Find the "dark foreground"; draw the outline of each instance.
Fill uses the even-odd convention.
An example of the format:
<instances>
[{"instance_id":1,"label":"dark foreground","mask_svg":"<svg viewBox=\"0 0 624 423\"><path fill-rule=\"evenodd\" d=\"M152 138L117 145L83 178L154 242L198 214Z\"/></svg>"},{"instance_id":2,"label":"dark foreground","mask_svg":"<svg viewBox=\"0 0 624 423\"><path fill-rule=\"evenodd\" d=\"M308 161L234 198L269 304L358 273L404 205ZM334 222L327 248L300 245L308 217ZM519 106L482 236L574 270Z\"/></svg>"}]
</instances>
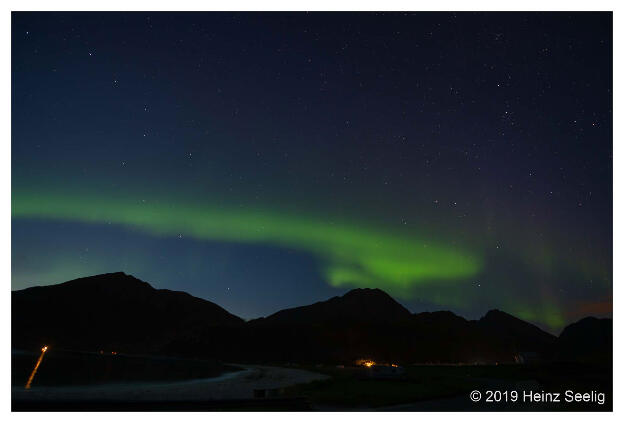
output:
<instances>
[{"instance_id":1,"label":"dark foreground","mask_svg":"<svg viewBox=\"0 0 624 423\"><path fill-rule=\"evenodd\" d=\"M88 385L140 382L168 382L215 377L241 369L234 366L223 364L215 360L202 360L167 357L156 357L137 355L130 355L109 351L87 352L50 349L45 354L34 378L33 387L83 386ZM41 351L12 351L12 386L24 386Z\"/></svg>"},{"instance_id":2,"label":"dark foreground","mask_svg":"<svg viewBox=\"0 0 624 423\"><path fill-rule=\"evenodd\" d=\"M304 398L280 398L270 399L261 399L216 400L202 401L79 401L42 401L12 400L12 411L27 411L31 412L38 411L100 411L104 412L117 411L161 412L166 411L178 412L187 411L307 411L312 410L310 403Z\"/></svg>"},{"instance_id":3,"label":"dark foreground","mask_svg":"<svg viewBox=\"0 0 624 423\"><path fill-rule=\"evenodd\" d=\"M241 410L258 411L262 410L281 411L309 410L312 406L306 398L284 394L284 388L288 386L304 385L315 380L329 378L329 376L300 369L253 365L230 365L208 360L181 359L166 357L129 356L118 353L89 353L49 350L43 358L30 387L26 388L25 383L38 358L36 354L23 352L14 352L12 367L12 411L227 411Z\"/></svg>"},{"instance_id":4,"label":"dark foreground","mask_svg":"<svg viewBox=\"0 0 624 423\"><path fill-rule=\"evenodd\" d=\"M467 366L408 366L402 376L388 378L371 378L360 368L315 367L315 370L333 376L329 379L292 387L286 391L291 395L309 398L314 409L339 411L343 410L416 411L612 411L612 373L611 366L570 363L544 363L528 365ZM566 390L581 395L579 400L566 401ZM479 392L474 401L469 396L474 390Z\"/></svg>"},{"instance_id":5,"label":"dark foreground","mask_svg":"<svg viewBox=\"0 0 624 423\"><path fill-rule=\"evenodd\" d=\"M12 397L12 411L307 411L311 410L324 411L612 411L612 375L611 366L563 363L544 363L531 365L465 366L426 365L405 367L404 372L390 377L374 375L363 367L311 366L276 367L251 365L242 365L237 371L197 380L172 380L165 382L149 381L119 384L98 384L86 386L34 386L30 391L14 385ZM580 401L566 401L565 391L581 394ZM480 397L477 401L472 401L470 394L478 390ZM222 371L207 372L203 375L213 375ZM582 394L594 393L584 400Z\"/></svg>"}]
</instances>

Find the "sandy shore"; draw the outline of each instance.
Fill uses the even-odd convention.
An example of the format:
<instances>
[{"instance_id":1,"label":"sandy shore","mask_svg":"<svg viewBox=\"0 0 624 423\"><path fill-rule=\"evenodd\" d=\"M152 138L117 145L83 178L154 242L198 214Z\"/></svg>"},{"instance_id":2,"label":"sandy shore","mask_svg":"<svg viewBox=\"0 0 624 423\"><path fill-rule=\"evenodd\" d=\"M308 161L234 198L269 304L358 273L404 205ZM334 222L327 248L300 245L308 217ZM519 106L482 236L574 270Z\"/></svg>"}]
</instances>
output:
<instances>
[{"instance_id":1,"label":"sandy shore","mask_svg":"<svg viewBox=\"0 0 624 423\"><path fill-rule=\"evenodd\" d=\"M62 387L34 387L29 390L17 387L12 388L12 399L20 401L177 401L192 401L246 399L253 398L255 389L268 389L281 388L297 384L328 378L328 376L299 369L250 365L235 365L245 370L229 373L215 378L167 383L147 383Z\"/></svg>"}]
</instances>

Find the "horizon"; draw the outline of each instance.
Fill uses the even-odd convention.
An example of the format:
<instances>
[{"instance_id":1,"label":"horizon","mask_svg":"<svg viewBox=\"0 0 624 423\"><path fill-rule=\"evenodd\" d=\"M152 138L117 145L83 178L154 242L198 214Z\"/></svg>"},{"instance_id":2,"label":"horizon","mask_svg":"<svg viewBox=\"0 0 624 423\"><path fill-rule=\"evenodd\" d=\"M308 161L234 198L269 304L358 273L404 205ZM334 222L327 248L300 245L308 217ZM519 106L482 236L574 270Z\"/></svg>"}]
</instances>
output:
<instances>
[{"instance_id":1,"label":"horizon","mask_svg":"<svg viewBox=\"0 0 624 423\"><path fill-rule=\"evenodd\" d=\"M57 286L63 284L80 280L109 275L114 275L121 274L146 284L151 288L157 291L162 290L184 293L190 295L195 298L209 302L218 306L230 314L241 319L245 322L269 317L279 312L309 306L336 298L341 298L352 292L357 291L375 290L387 295L401 306L413 316L424 313L448 312L469 322L476 322L482 319L490 312L501 312L535 326L549 334L558 337L565 328L580 321L588 318L603 319L603 318L612 319L612 316L601 316L589 315L581 317L577 320L568 323L558 331L554 332L547 327L543 327L537 322L532 322L521 318L501 309L493 308L486 310L480 317L474 318L468 318L450 309L413 311L399 300L380 288L369 287L361 288L352 288L342 294L323 299L310 303L295 305L277 310L265 315L252 317L244 317L232 312L225 307L208 298L196 296L186 291L174 290L167 288L156 288L151 281L146 281L131 274L121 271L98 274L80 277L66 281L44 285L34 285L16 290L12 290L12 292L25 290L31 288Z\"/></svg>"}]
</instances>

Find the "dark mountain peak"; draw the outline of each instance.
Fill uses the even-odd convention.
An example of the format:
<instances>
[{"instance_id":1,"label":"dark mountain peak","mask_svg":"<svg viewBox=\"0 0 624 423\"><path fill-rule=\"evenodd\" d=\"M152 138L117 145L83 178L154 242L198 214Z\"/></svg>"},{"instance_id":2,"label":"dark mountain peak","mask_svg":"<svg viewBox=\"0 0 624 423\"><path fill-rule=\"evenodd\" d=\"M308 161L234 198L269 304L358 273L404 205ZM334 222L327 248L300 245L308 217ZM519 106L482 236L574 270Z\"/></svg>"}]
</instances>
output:
<instances>
[{"instance_id":1,"label":"dark mountain peak","mask_svg":"<svg viewBox=\"0 0 624 423\"><path fill-rule=\"evenodd\" d=\"M495 336L502 342L506 344L510 351L518 352L527 351L545 353L549 350L556 340L555 336L542 330L538 327L500 310L495 309L487 312L486 315L476 322L477 327L489 334Z\"/></svg>"},{"instance_id":2,"label":"dark mountain peak","mask_svg":"<svg viewBox=\"0 0 624 423\"><path fill-rule=\"evenodd\" d=\"M185 339L197 339L208 328L230 328L242 326L244 321L211 302L186 293L154 288L149 284L122 272L116 272L80 278L56 285L34 287L12 292L12 307L14 315L21 318L13 320L14 345L29 346L46 343L69 348L83 348L98 350L106 346L129 352L150 352L161 351L169 344Z\"/></svg>"},{"instance_id":3,"label":"dark mountain peak","mask_svg":"<svg viewBox=\"0 0 624 423\"><path fill-rule=\"evenodd\" d=\"M510 314L496 309L494 309L487 312L478 322L478 324L484 326L505 331L509 331L522 332L528 334L538 334L545 338L555 338L553 335L544 331L535 325L518 318Z\"/></svg>"},{"instance_id":4,"label":"dark mountain peak","mask_svg":"<svg viewBox=\"0 0 624 423\"><path fill-rule=\"evenodd\" d=\"M345 297L373 297L378 296L391 297L382 290L377 288L356 288L349 291L342 296Z\"/></svg>"},{"instance_id":5,"label":"dark mountain peak","mask_svg":"<svg viewBox=\"0 0 624 423\"><path fill-rule=\"evenodd\" d=\"M611 333L612 329L612 319L608 318L598 318L591 316L582 319L565 327L558 338L564 340L579 337L600 336L604 333Z\"/></svg>"},{"instance_id":6,"label":"dark mountain peak","mask_svg":"<svg viewBox=\"0 0 624 423\"><path fill-rule=\"evenodd\" d=\"M567 326L564 330L569 328L576 327L605 324L613 321L612 320L611 318L599 318L592 316L587 316Z\"/></svg>"},{"instance_id":7,"label":"dark mountain peak","mask_svg":"<svg viewBox=\"0 0 624 423\"><path fill-rule=\"evenodd\" d=\"M338 301L342 300L343 303L359 303L371 305L389 306L397 309L401 309L408 313L407 309L406 309L393 298L383 290L376 288L357 288L349 291L341 297L335 297Z\"/></svg>"},{"instance_id":8,"label":"dark mountain peak","mask_svg":"<svg viewBox=\"0 0 624 423\"><path fill-rule=\"evenodd\" d=\"M513 319L520 320L508 313L502 311L498 309L492 309L487 312L480 320L483 321L483 320L490 321L502 320L506 319L509 320Z\"/></svg>"},{"instance_id":9,"label":"dark mountain peak","mask_svg":"<svg viewBox=\"0 0 624 423\"><path fill-rule=\"evenodd\" d=\"M369 313L406 318L412 315L409 311L383 290L376 288L357 288L349 291L341 297L333 297L325 303L332 303L345 309L350 309L358 313Z\"/></svg>"},{"instance_id":10,"label":"dark mountain peak","mask_svg":"<svg viewBox=\"0 0 624 423\"><path fill-rule=\"evenodd\" d=\"M106 281L106 282L127 283L132 283L144 285L151 286L150 284L139 279L133 276L120 271L118 272L106 273L80 278L66 282L67 284L72 283L85 283L94 282L94 283Z\"/></svg>"},{"instance_id":11,"label":"dark mountain peak","mask_svg":"<svg viewBox=\"0 0 624 423\"><path fill-rule=\"evenodd\" d=\"M557 348L558 358L562 360L579 361L585 361L601 363L611 363L613 351L613 321L609 318L586 317L565 327L561 333L557 341Z\"/></svg>"},{"instance_id":12,"label":"dark mountain peak","mask_svg":"<svg viewBox=\"0 0 624 423\"><path fill-rule=\"evenodd\" d=\"M24 295L40 295L45 296L52 292L57 293L81 293L84 297L88 296L105 294L138 293L145 293L151 291L157 291L150 284L123 272L114 272L84 277L53 285L36 286L16 291L12 291L14 297L20 297Z\"/></svg>"},{"instance_id":13,"label":"dark mountain peak","mask_svg":"<svg viewBox=\"0 0 624 423\"><path fill-rule=\"evenodd\" d=\"M142 297L149 297L158 291L148 283L123 272L113 272L75 279L58 285L60 289L67 290L72 290L76 292L81 292L86 296L92 296L96 297L101 295L107 296Z\"/></svg>"},{"instance_id":14,"label":"dark mountain peak","mask_svg":"<svg viewBox=\"0 0 624 423\"><path fill-rule=\"evenodd\" d=\"M356 288L341 296L336 296L324 301L305 306L282 310L265 318L257 319L257 323L269 324L273 323L285 325L308 324L314 325L331 323L340 324L351 321L374 323L383 323L410 319L411 313L385 292L376 288Z\"/></svg>"},{"instance_id":15,"label":"dark mountain peak","mask_svg":"<svg viewBox=\"0 0 624 423\"><path fill-rule=\"evenodd\" d=\"M522 328L526 330L535 330L546 333L536 326L517 317L513 316L513 315L497 309L491 309L482 318L478 320L479 324L495 327L504 327L508 328L513 327L518 328ZM554 335L547 334L552 337Z\"/></svg>"}]
</instances>

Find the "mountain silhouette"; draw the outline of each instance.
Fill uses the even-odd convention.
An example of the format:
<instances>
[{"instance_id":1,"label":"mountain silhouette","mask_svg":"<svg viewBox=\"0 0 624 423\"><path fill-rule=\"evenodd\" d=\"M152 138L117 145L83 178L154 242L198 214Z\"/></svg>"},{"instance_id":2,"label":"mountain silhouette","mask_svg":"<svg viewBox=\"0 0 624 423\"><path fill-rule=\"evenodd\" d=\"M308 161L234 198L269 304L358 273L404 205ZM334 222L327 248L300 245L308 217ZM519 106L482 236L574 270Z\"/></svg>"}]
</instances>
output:
<instances>
[{"instance_id":1,"label":"mountain silhouette","mask_svg":"<svg viewBox=\"0 0 624 423\"><path fill-rule=\"evenodd\" d=\"M365 357L378 357L387 360L397 360L407 351L404 333L409 333L411 313L386 293L378 289L352 289L344 295L305 306L283 310L267 317L253 320L247 323L252 329L249 334L250 348L254 348L257 358L290 362L304 361L323 362L349 362Z\"/></svg>"},{"instance_id":2,"label":"mountain silhouette","mask_svg":"<svg viewBox=\"0 0 624 423\"><path fill-rule=\"evenodd\" d=\"M244 362L349 363L362 358L372 358L378 361L409 363L476 363L513 362L520 353L530 353L544 359L571 360L605 360L612 346L612 319L587 318L567 327L558 338L531 324L499 310L491 310L479 320L467 320L449 311L428 312L412 314L384 291L377 289L354 289L343 295L309 305L282 310L268 316L246 322L213 303L181 292L153 288L148 283L119 272L82 278L55 285L29 288L12 292L12 348L37 350L43 344L59 348L86 351L115 351L201 357Z\"/></svg>"},{"instance_id":3,"label":"mountain silhouette","mask_svg":"<svg viewBox=\"0 0 624 423\"><path fill-rule=\"evenodd\" d=\"M496 350L497 354L510 354L514 355L519 352L525 352L538 353L542 356L549 356L556 340L555 336L544 331L532 324L524 321L500 310L489 310L486 315L476 322L477 326L494 341L493 346Z\"/></svg>"},{"instance_id":4,"label":"mountain silhouette","mask_svg":"<svg viewBox=\"0 0 624 423\"><path fill-rule=\"evenodd\" d=\"M613 354L613 323L612 319L587 317L571 324L564 329L557 340L557 359L565 361L581 361L611 363Z\"/></svg>"},{"instance_id":5,"label":"mountain silhouette","mask_svg":"<svg viewBox=\"0 0 624 423\"><path fill-rule=\"evenodd\" d=\"M313 304L279 311L265 318L257 319L249 323L257 325L278 325L282 326L301 325L311 325L315 326L329 324L334 325L338 322L361 323L378 324L402 322L407 321L411 316L410 312L385 292L379 289L359 288L350 291L342 296L337 296L325 301L321 301Z\"/></svg>"},{"instance_id":6,"label":"mountain silhouette","mask_svg":"<svg viewBox=\"0 0 624 423\"><path fill-rule=\"evenodd\" d=\"M118 350L130 352L157 351L177 339L199 337L208 328L224 328L244 325L243 320L211 302L180 292L154 288L147 283L126 274L119 272L82 278L56 285L34 287L12 292L12 345L17 348L31 348L46 344L84 350Z\"/></svg>"},{"instance_id":7,"label":"mountain silhouette","mask_svg":"<svg viewBox=\"0 0 624 423\"><path fill-rule=\"evenodd\" d=\"M416 362L450 363L457 362L477 362L487 360L491 355L488 346L488 340L478 329L473 321L469 321L449 311L415 313L412 317L412 326L411 331L413 335L412 342L411 354ZM496 362L496 357L492 358Z\"/></svg>"}]
</instances>

